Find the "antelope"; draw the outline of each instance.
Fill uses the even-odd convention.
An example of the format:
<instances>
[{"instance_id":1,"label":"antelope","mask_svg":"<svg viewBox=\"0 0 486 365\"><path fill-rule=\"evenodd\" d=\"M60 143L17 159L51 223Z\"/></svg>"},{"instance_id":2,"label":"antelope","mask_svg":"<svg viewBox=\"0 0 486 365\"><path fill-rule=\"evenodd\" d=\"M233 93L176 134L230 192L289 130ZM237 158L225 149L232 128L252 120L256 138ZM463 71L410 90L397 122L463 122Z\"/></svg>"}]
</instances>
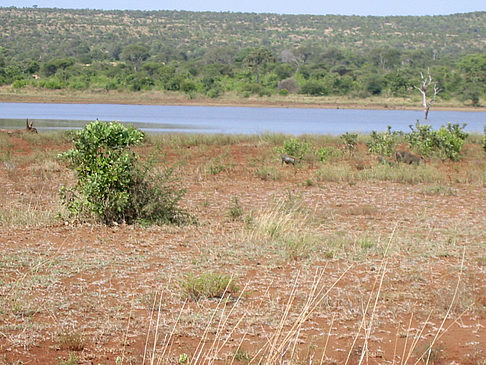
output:
<instances>
[{"instance_id":1,"label":"antelope","mask_svg":"<svg viewBox=\"0 0 486 365\"><path fill-rule=\"evenodd\" d=\"M397 162L403 162L409 164L414 164L419 165L423 158L406 151L401 150L397 150L399 151L396 151L395 156Z\"/></svg>"},{"instance_id":2,"label":"antelope","mask_svg":"<svg viewBox=\"0 0 486 365\"><path fill-rule=\"evenodd\" d=\"M3 132L8 134L12 134L31 133L38 133L37 129L33 127L33 121L29 122L28 118L27 120L26 118L26 128L24 129L0 129L0 132Z\"/></svg>"}]
</instances>

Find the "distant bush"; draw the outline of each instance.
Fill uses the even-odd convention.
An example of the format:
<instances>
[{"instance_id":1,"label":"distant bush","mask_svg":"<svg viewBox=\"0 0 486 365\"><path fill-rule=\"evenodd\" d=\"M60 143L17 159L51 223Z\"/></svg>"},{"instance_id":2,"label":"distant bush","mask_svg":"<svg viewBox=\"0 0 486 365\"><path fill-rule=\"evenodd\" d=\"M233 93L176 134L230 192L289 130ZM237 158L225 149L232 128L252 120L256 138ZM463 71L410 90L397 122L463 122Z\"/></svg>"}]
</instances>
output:
<instances>
[{"instance_id":1,"label":"distant bush","mask_svg":"<svg viewBox=\"0 0 486 365\"><path fill-rule=\"evenodd\" d=\"M340 136L340 137L344 144L344 149L350 153L353 153L356 148L357 144L358 135L359 134L346 132L346 133Z\"/></svg>"},{"instance_id":2,"label":"distant bush","mask_svg":"<svg viewBox=\"0 0 486 365\"><path fill-rule=\"evenodd\" d=\"M26 80L17 79L19 80L15 80L12 84L12 87L15 88L24 88L27 84Z\"/></svg>"},{"instance_id":3,"label":"distant bush","mask_svg":"<svg viewBox=\"0 0 486 365\"><path fill-rule=\"evenodd\" d=\"M412 125L409 126L412 131L405 136L411 148L418 152L423 156L429 156L435 148L435 133L430 125L421 125L417 120L415 127Z\"/></svg>"},{"instance_id":4,"label":"distant bush","mask_svg":"<svg viewBox=\"0 0 486 365\"><path fill-rule=\"evenodd\" d=\"M188 221L190 217L187 213L178 208L177 204L185 192L170 186L171 170L167 170L163 173L155 173L150 165L141 163L136 154L130 150L131 146L141 143L145 135L140 131L131 127L126 127L119 123L104 123L96 121L89 124L75 134L73 140L74 148L60 155L76 173L77 182L74 187L61 189L61 198L73 216L78 218L95 217L106 224L143 222L152 223L175 223L180 224Z\"/></svg>"},{"instance_id":5,"label":"distant bush","mask_svg":"<svg viewBox=\"0 0 486 365\"><path fill-rule=\"evenodd\" d=\"M310 150L310 144L307 142L294 137L283 141L283 146L276 148L277 153L282 154L286 154L297 158L298 159L302 159Z\"/></svg>"},{"instance_id":6,"label":"distant bush","mask_svg":"<svg viewBox=\"0 0 486 365\"><path fill-rule=\"evenodd\" d=\"M486 125L484 128L483 143L483 148L486 152Z\"/></svg>"},{"instance_id":7,"label":"distant bush","mask_svg":"<svg viewBox=\"0 0 486 365\"><path fill-rule=\"evenodd\" d=\"M333 147L320 147L316 152L318 158L320 162L325 162L333 158L339 157L341 155L341 151Z\"/></svg>"},{"instance_id":8,"label":"distant bush","mask_svg":"<svg viewBox=\"0 0 486 365\"><path fill-rule=\"evenodd\" d=\"M460 159L461 151L468 134L463 131L466 125L465 123L461 126L458 124L454 124L448 123L447 126L442 126L436 133L436 142L437 148L439 152L443 158L445 157L451 160L456 161Z\"/></svg>"},{"instance_id":9,"label":"distant bush","mask_svg":"<svg viewBox=\"0 0 486 365\"><path fill-rule=\"evenodd\" d=\"M300 93L305 94L313 96L323 96L328 95L328 91L326 87L322 82L314 80L309 80L311 81L308 81L303 84Z\"/></svg>"},{"instance_id":10,"label":"distant bush","mask_svg":"<svg viewBox=\"0 0 486 365\"><path fill-rule=\"evenodd\" d=\"M387 131L381 133L375 132L377 131L372 131L370 135L371 141L367 143L368 150L369 152L377 154L381 156L391 156L393 153L395 145L397 142L397 133L391 131L391 127L389 125Z\"/></svg>"},{"instance_id":11,"label":"distant bush","mask_svg":"<svg viewBox=\"0 0 486 365\"><path fill-rule=\"evenodd\" d=\"M406 136L410 146L424 156L429 156L434 153L438 154L442 158L446 158L455 161L460 160L461 151L468 134L464 132L465 124L460 125L448 123L446 126L441 126L440 130L434 131L430 125L421 125L418 121L415 126L415 130L411 125L412 132Z\"/></svg>"}]
</instances>

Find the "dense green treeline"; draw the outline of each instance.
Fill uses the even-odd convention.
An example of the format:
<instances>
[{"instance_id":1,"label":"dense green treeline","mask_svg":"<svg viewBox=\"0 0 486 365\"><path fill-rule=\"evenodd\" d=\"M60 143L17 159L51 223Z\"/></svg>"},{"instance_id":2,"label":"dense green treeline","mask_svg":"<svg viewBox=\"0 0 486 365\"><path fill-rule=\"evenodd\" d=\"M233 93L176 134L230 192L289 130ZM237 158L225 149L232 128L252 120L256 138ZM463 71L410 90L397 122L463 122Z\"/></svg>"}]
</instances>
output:
<instances>
[{"instance_id":1,"label":"dense green treeline","mask_svg":"<svg viewBox=\"0 0 486 365\"><path fill-rule=\"evenodd\" d=\"M475 106L486 93L486 16L485 12L428 17L387 17L327 16L158 11L114 11L17 8L0 8L0 84L20 88L30 85L38 88L84 90L165 90L185 93L191 96L203 95L217 97L229 92L242 96L299 93L316 96L325 95L345 95L365 98L370 95L409 96L420 82L420 73L429 71L441 90L439 96L444 99L457 98Z\"/></svg>"}]
</instances>

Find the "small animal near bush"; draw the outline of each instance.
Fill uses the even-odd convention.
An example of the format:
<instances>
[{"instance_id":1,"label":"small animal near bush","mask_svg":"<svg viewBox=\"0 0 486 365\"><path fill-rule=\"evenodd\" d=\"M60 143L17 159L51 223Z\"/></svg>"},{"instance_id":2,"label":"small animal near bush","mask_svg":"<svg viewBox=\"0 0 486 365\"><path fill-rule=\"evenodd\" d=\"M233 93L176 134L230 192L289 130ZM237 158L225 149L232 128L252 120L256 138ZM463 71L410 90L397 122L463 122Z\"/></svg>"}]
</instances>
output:
<instances>
[{"instance_id":1,"label":"small animal near bush","mask_svg":"<svg viewBox=\"0 0 486 365\"><path fill-rule=\"evenodd\" d=\"M9 134L13 134L30 133L38 133L37 129L33 127L33 121L29 122L28 118L27 120L26 118L26 128L24 129L0 129L0 133L1 132Z\"/></svg>"},{"instance_id":2,"label":"small animal near bush","mask_svg":"<svg viewBox=\"0 0 486 365\"><path fill-rule=\"evenodd\" d=\"M397 152L396 150L395 157L397 162L401 162L409 164L414 164L419 165L422 160L422 158L407 151L398 150Z\"/></svg>"},{"instance_id":3,"label":"small animal near bush","mask_svg":"<svg viewBox=\"0 0 486 365\"><path fill-rule=\"evenodd\" d=\"M295 165L296 161L296 158L285 154L283 154L279 157L281 157L282 165L284 164L284 163L288 165L289 164Z\"/></svg>"}]
</instances>

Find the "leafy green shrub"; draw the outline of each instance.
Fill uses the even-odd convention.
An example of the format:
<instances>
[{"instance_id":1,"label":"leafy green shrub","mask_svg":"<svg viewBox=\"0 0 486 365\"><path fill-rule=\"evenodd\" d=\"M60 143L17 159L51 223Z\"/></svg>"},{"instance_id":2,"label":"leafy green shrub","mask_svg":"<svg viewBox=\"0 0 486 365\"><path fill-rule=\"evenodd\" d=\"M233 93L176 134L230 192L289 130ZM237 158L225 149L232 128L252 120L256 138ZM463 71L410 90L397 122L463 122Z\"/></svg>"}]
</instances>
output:
<instances>
[{"instance_id":1,"label":"leafy green shrub","mask_svg":"<svg viewBox=\"0 0 486 365\"><path fill-rule=\"evenodd\" d=\"M276 148L277 153L289 155L301 160L310 149L310 144L307 142L294 137L282 141L284 145Z\"/></svg>"},{"instance_id":2,"label":"leafy green shrub","mask_svg":"<svg viewBox=\"0 0 486 365\"><path fill-rule=\"evenodd\" d=\"M435 133L430 125L422 125L417 121L415 125L415 130L412 125L409 126L412 131L405 136L411 148L419 153L424 156L429 156L435 148Z\"/></svg>"},{"instance_id":3,"label":"leafy green shrub","mask_svg":"<svg viewBox=\"0 0 486 365\"><path fill-rule=\"evenodd\" d=\"M198 300L202 298L220 298L224 296L233 294L239 291L239 288L233 278L226 274L212 273L204 273L200 275L187 274L183 280L181 280L179 284L181 288L183 296L194 300Z\"/></svg>"},{"instance_id":4,"label":"leafy green shrub","mask_svg":"<svg viewBox=\"0 0 486 365\"><path fill-rule=\"evenodd\" d=\"M447 126L442 126L436 133L436 145L442 157L446 157L451 160L456 161L460 159L461 151L468 134L463 131L466 124L461 125L448 123Z\"/></svg>"},{"instance_id":5,"label":"leafy green shrub","mask_svg":"<svg viewBox=\"0 0 486 365\"><path fill-rule=\"evenodd\" d=\"M391 132L391 128L389 125L386 132L378 133L376 131L372 131L370 135L371 141L367 143L368 151L376 154L380 156L391 156L393 153L396 142L397 144L396 132Z\"/></svg>"},{"instance_id":6,"label":"leafy green shrub","mask_svg":"<svg viewBox=\"0 0 486 365\"><path fill-rule=\"evenodd\" d=\"M486 152L486 125L484 128L483 144L483 148Z\"/></svg>"},{"instance_id":7,"label":"leafy green shrub","mask_svg":"<svg viewBox=\"0 0 486 365\"><path fill-rule=\"evenodd\" d=\"M12 87L15 88L24 88L27 84L26 80L20 79L15 80L12 84Z\"/></svg>"},{"instance_id":8,"label":"leafy green shrub","mask_svg":"<svg viewBox=\"0 0 486 365\"><path fill-rule=\"evenodd\" d=\"M72 215L78 218L94 217L107 224L127 222L129 224L135 222L174 223L180 224L189 220L189 215L176 206L185 191L170 186L172 170L167 170L163 173L154 172L150 165L141 163L135 153L130 150L131 146L141 143L145 135L140 131L131 127L126 127L119 123L104 123L96 121L87 125L80 131L75 133L73 140L74 148L60 155L62 159L67 161L76 174L77 182L74 187L61 189L61 199Z\"/></svg>"},{"instance_id":9,"label":"leafy green shrub","mask_svg":"<svg viewBox=\"0 0 486 365\"><path fill-rule=\"evenodd\" d=\"M456 161L460 158L461 151L468 134L464 132L465 124L460 125L448 123L446 126L441 126L440 130L434 131L430 125L421 125L418 121L415 126L415 130L411 125L412 132L406 136L409 144L411 148L417 151L424 156L429 156L434 152L438 154L443 158L447 158Z\"/></svg>"},{"instance_id":10,"label":"leafy green shrub","mask_svg":"<svg viewBox=\"0 0 486 365\"><path fill-rule=\"evenodd\" d=\"M330 159L339 157L342 153L337 149L333 147L320 147L316 152L319 161L324 162L329 161Z\"/></svg>"},{"instance_id":11,"label":"leafy green shrub","mask_svg":"<svg viewBox=\"0 0 486 365\"><path fill-rule=\"evenodd\" d=\"M305 94L313 96L323 96L328 95L328 90L327 90L325 85L322 83L316 80L312 80L305 82L302 86L300 92L303 94Z\"/></svg>"},{"instance_id":12,"label":"leafy green shrub","mask_svg":"<svg viewBox=\"0 0 486 365\"><path fill-rule=\"evenodd\" d=\"M340 136L341 140L343 141L345 150L351 153L356 149L357 143L358 135L359 134L346 132L346 133Z\"/></svg>"}]
</instances>

